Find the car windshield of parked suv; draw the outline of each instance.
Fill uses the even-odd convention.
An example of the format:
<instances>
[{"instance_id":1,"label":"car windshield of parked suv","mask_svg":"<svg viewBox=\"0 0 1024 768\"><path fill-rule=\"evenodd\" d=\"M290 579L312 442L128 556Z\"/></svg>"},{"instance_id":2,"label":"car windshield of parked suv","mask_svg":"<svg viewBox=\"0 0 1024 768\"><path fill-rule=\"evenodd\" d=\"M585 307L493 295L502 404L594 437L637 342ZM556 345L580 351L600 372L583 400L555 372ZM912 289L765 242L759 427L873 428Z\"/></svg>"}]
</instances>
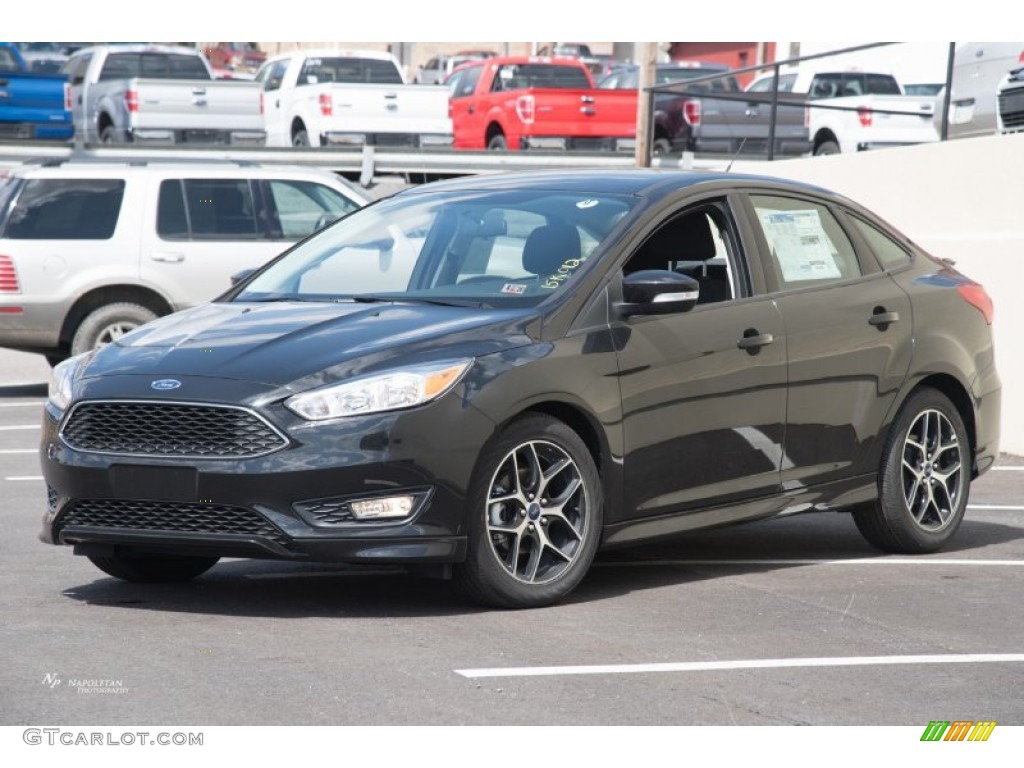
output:
<instances>
[{"instance_id":1,"label":"car windshield of parked suv","mask_svg":"<svg viewBox=\"0 0 1024 768\"><path fill-rule=\"evenodd\" d=\"M294 248L251 280L233 301L410 301L477 306L534 306L573 282L610 233L638 201L629 196L532 189L525 191L508 191L416 194L390 199L356 212Z\"/></svg>"}]
</instances>

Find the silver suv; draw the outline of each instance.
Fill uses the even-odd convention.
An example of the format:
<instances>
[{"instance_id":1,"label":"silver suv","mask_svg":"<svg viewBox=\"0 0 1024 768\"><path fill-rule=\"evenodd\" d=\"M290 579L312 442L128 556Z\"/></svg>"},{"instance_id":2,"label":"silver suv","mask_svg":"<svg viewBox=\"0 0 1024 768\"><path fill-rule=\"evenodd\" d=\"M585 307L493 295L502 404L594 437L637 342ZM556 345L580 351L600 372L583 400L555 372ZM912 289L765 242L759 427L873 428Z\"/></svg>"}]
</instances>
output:
<instances>
[{"instance_id":1,"label":"silver suv","mask_svg":"<svg viewBox=\"0 0 1024 768\"><path fill-rule=\"evenodd\" d=\"M51 364L109 342L156 317L210 300L229 288L231 275L261 264L328 223L366 204L369 199L336 175L306 168L220 162L213 163L51 161L14 168L0 186L0 347L44 354Z\"/></svg>"}]
</instances>

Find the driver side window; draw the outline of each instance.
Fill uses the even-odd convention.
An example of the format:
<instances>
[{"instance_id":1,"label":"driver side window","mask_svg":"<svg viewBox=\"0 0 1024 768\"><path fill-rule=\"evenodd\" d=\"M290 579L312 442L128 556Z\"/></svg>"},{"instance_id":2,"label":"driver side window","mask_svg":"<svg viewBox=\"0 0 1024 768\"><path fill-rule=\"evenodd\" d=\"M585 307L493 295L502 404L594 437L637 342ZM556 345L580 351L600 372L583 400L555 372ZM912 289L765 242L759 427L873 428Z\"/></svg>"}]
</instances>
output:
<instances>
[{"instance_id":1,"label":"driver side window","mask_svg":"<svg viewBox=\"0 0 1024 768\"><path fill-rule=\"evenodd\" d=\"M687 275L697 281L699 288L698 305L726 301L746 294L736 266L737 262L735 250L731 245L734 241L728 230L723 201L690 209L673 215L654 232L627 261L623 268L623 275L642 270L668 270Z\"/></svg>"}]
</instances>

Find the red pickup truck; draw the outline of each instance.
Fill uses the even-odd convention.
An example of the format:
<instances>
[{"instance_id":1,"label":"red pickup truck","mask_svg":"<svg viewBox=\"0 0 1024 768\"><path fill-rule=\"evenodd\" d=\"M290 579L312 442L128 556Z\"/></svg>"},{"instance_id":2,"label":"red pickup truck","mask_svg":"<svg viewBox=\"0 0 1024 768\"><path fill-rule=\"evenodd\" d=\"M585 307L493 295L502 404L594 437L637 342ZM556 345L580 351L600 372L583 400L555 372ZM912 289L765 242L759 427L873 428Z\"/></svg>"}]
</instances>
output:
<instances>
[{"instance_id":1,"label":"red pickup truck","mask_svg":"<svg viewBox=\"0 0 1024 768\"><path fill-rule=\"evenodd\" d=\"M636 93L596 89L588 68L576 58L519 57L497 57L465 64L454 70L446 82L451 88L450 109L456 148L514 150L539 148L605 150L630 149L635 145Z\"/></svg>"}]
</instances>

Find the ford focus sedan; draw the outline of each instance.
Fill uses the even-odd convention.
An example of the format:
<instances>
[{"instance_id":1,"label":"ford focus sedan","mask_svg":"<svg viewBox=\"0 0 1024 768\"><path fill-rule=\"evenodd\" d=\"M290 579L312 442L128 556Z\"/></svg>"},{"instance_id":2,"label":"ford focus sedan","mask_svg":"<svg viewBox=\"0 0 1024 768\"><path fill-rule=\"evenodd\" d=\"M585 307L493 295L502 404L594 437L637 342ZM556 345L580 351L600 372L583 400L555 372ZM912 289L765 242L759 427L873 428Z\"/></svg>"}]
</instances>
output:
<instances>
[{"instance_id":1,"label":"ford focus sedan","mask_svg":"<svg viewBox=\"0 0 1024 768\"><path fill-rule=\"evenodd\" d=\"M109 575L131 581L180 581L198 576L224 557L396 565L454 579L483 604L507 607L541 606L564 598L582 581L598 549L632 544L702 528L814 510L849 512L868 542L887 552L929 553L950 542L964 515L971 480L990 468L998 452L1000 384L994 364L991 301L981 286L934 258L862 206L819 188L753 176L683 172L627 171L511 174L423 185L366 207L297 245L212 303L163 318L54 369L40 447L48 497L42 539L70 546Z\"/></svg>"}]
</instances>

